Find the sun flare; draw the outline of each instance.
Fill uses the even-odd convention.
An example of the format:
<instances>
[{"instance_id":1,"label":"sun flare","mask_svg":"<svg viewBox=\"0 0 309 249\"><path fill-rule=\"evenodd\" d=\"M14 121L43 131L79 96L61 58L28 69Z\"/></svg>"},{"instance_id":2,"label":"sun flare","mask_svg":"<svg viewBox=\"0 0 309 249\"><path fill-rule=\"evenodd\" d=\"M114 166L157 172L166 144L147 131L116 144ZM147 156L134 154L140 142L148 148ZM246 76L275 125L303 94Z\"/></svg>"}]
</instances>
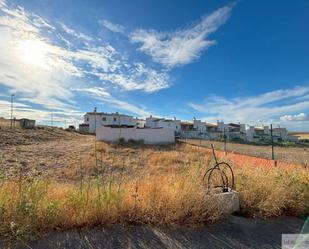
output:
<instances>
[{"instance_id":1,"label":"sun flare","mask_svg":"<svg viewBox=\"0 0 309 249\"><path fill-rule=\"evenodd\" d=\"M44 67L46 64L47 57L48 51L48 46L43 42L39 40L25 40L20 42L19 42L17 47L20 53L22 60L28 64L30 64L36 66Z\"/></svg>"}]
</instances>

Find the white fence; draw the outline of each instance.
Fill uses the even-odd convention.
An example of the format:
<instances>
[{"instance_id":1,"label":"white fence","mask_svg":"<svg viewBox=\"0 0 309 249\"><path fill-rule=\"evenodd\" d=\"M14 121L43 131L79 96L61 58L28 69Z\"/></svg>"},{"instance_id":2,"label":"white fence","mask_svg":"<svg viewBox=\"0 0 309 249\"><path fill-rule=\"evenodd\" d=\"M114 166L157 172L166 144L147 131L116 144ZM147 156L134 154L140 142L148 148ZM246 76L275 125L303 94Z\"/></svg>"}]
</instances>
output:
<instances>
[{"instance_id":1,"label":"white fence","mask_svg":"<svg viewBox=\"0 0 309 249\"><path fill-rule=\"evenodd\" d=\"M114 142L120 140L118 139L123 139L127 141L130 140L143 140L145 144L160 144L175 143L175 133L173 129L164 129L158 128L160 129L150 128L115 128L99 126L96 131L96 139L105 141L110 142Z\"/></svg>"}]
</instances>

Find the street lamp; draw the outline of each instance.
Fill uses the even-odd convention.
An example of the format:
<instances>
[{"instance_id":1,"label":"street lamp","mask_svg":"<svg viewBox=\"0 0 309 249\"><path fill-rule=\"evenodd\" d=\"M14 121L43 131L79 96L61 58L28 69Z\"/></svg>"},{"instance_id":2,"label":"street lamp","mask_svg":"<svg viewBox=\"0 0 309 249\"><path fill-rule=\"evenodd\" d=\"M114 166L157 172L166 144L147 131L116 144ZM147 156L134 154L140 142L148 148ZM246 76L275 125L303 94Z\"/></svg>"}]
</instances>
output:
<instances>
[{"instance_id":1,"label":"street lamp","mask_svg":"<svg viewBox=\"0 0 309 249\"><path fill-rule=\"evenodd\" d=\"M11 120L10 129L12 129L13 125L13 103L15 94L11 94Z\"/></svg>"}]
</instances>

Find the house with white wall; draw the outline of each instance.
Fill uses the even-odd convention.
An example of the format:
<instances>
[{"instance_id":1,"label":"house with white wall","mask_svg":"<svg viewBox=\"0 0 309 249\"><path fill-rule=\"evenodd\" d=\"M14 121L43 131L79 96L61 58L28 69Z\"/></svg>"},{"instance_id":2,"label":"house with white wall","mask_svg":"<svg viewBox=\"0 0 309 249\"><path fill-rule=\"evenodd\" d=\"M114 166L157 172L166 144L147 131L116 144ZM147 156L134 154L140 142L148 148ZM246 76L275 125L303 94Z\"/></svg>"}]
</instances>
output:
<instances>
[{"instance_id":1,"label":"house with white wall","mask_svg":"<svg viewBox=\"0 0 309 249\"><path fill-rule=\"evenodd\" d=\"M136 119L136 126L139 128L144 128L146 123L145 119L141 119L136 117L135 121Z\"/></svg>"},{"instance_id":2,"label":"house with white wall","mask_svg":"<svg viewBox=\"0 0 309 249\"><path fill-rule=\"evenodd\" d=\"M157 118L150 115L150 117L146 118L145 127L152 128L161 128L172 129L175 131L180 131L181 127L181 120L177 120L174 116L174 119Z\"/></svg>"},{"instance_id":3,"label":"house with white wall","mask_svg":"<svg viewBox=\"0 0 309 249\"><path fill-rule=\"evenodd\" d=\"M255 133L255 127L251 125L245 125L246 141L253 142Z\"/></svg>"},{"instance_id":4,"label":"house with white wall","mask_svg":"<svg viewBox=\"0 0 309 249\"><path fill-rule=\"evenodd\" d=\"M226 134L228 131L228 125L226 124L222 121L216 121L218 122L214 124L212 123L206 123L206 131L209 137L209 138L214 139L222 139Z\"/></svg>"},{"instance_id":5,"label":"house with white wall","mask_svg":"<svg viewBox=\"0 0 309 249\"><path fill-rule=\"evenodd\" d=\"M132 116L127 115L123 114L119 114L118 112L114 113L109 113L99 112L93 111L95 112L87 112L84 116L84 124L89 126L88 130L90 134L91 133L95 133L95 131L96 127L101 126L116 126L133 127L137 125L137 119Z\"/></svg>"},{"instance_id":6,"label":"house with white wall","mask_svg":"<svg viewBox=\"0 0 309 249\"><path fill-rule=\"evenodd\" d=\"M136 140L136 141L140 140L147 144L158 144L175 143L175 129L178 129L177 120L173 120L171 123L170 120L166 120L161 123L154 122L156 125L156 127L150 128L145 127L146 123L144 119L135 118L135 117L123 114L115 113L111 113L97 112L96 110L92 112L87 112L84 116L84 123L79 126L81 132L96 133L96 139L109 142L115 142L121 139L126 140L124 141Z\"/></svg>"},{"instance_id":7,"label":"house with white wall","mask_svg":"<svg viewBox=\"0 0 309 249\"><path fill-rule=\"evenodd\" d=\"M203 132L207 132L207 126L206 122L204 122L200 120L198 120L194 118L193 121L193 129L203 133Z\"/></svg>"},{"instance_id":8,"label":"house with white wall","mask_svg":"<svg viewBox=\"0 0 309 249\"><path fill-rule=\"evenodd\" d=\"M136 127L134 128L168 129L172 130L176 136L192 138L199 138L222 139L225 137L229 140L240 139L251 142L270 141L271 138L269 126L262 126L256 127L239 123L230 123L226 124L222 121L217 121L217 123L213 124L200 120L194 118L193 121L182 121L175 118L173 119L159 118L151 116L145 119L136 118L128 115L117 113L110 113L98 112L95 110L92 112L87 112L84 116L84 123L79 126L80 131L83 132L95 133L96 127L131 128ZM296 137L288 135L287 128L273 128L273 137L274 141L297 141ZM145 134L150 132L141 132Z\"/></svg>"},{"instance_id":9,"label":"house with white wall","mask_svg":"<svg viewBox=\"0 0 309 249\"><path fill-rule=\"evenodd\" d=\"M225 128L224 133L227 139L232 140L237 140L239 139L245 141L246 139L246 128L245 124L237 123L230 123L225 126Z\"/></svg>"}]
</instances>

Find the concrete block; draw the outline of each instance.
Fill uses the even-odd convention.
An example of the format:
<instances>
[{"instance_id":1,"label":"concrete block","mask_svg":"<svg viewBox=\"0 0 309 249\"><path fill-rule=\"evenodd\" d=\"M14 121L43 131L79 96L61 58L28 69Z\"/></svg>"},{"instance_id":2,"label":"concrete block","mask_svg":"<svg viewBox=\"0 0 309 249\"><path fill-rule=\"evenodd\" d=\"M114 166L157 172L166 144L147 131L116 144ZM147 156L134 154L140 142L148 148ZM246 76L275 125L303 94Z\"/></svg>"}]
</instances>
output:
<instances>
[{"instance_id":1,"label":"concrete block","mask_svg":"<svg viewBox=\"0 0 309 249\"><path fill-rule=\"evenodd\" d=\"M239 212L240 210L239 197L239 193L236 191L232 190L228 192L214 193L209 193L204 197L206 197L206 201L210 203L220 210L222 212L225 214L231 214L235 212Z\"/></svg>"}]
</instances>

